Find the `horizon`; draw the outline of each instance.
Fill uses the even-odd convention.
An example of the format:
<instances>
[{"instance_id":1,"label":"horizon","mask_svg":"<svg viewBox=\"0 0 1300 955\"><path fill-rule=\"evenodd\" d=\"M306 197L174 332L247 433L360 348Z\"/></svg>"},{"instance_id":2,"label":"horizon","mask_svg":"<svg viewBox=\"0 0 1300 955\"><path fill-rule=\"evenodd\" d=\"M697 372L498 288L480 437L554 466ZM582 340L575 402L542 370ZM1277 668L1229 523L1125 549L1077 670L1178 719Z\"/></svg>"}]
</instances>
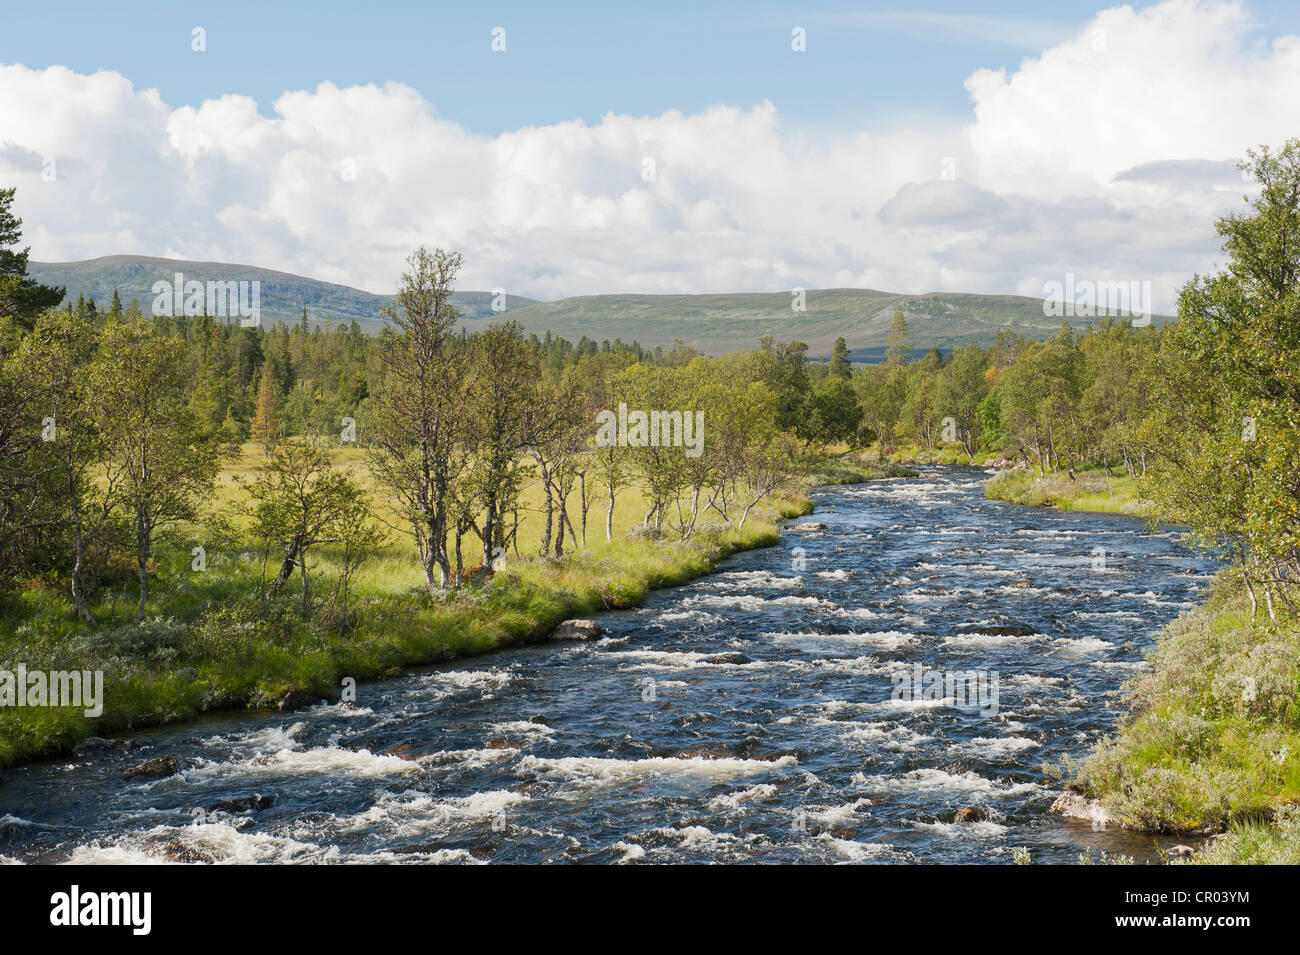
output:
<instances>
[{"instance_id":1,"label":"horizon","mask_svg":"<svg viewBox=\"0 0 1300 955\"><path fill-rule=\"evenodd\" d=\"M38 267L74 266L110 259L149 259L184 265L204 265L268 271L361 292L379 297L391 298L395 293L375 292L307 275L245 263L177 259L131 253L116 253L92 258L57 262L29 259L29 266ZM551 304L578 298L626 297L723 296L789 296L790 289L769 289L765 290L701 292L697 291L667 292L644 292L622 291L568 295L553 299L538 299L510 293L510 297L531 299L530 304ZM981 297L1007 297L1043 301L1042 297L1009 292L976 292L934 289L916 293L856 286L833 286L821 288L813 287L803 289L805 293L845 291L877 293L884 296L918 298L965 295ZM493 290L480 288L457 288L456 292L462 294L492 294ZM1156 316L1169 318L1173 316L1156 312ZM518 306L507 311L514 311L525 306Z\"/></svg>"}]
</instances>

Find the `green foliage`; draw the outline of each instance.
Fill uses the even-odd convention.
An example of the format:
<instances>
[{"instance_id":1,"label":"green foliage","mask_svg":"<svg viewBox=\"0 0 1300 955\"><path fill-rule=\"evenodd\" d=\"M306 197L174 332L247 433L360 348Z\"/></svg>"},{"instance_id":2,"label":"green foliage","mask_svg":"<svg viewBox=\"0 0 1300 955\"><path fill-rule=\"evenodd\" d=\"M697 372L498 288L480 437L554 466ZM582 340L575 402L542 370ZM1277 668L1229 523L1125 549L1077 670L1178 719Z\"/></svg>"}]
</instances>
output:
<instances>
[{"instance_id":1,"label":"green foliage","mask_svg":"<svg viewBox=\"0 0 1300 955\"><path fill-rule=\"evenodd\" d=\"M1220 273L1191 280L1179 296L1179 322L1163 337L1157 358L1151 412L1143 427L1155 459L1149 477L1150 493L1169 512L1179 514L1192 525L1201 541L1220 548L1241 568L1248 586L1262 588L1273 614L1272 595L1286 596L1290 582L1300 575L1300 319L1300 248L1295 235L1300 216L1300 140L1292 140L1277 154L1264 148L1243 165L1259 183L1262 191L1251 203L1251 213L1227 215L1216 224L1230 262Z\"/></svg>"},{"instance_id":2,"label":"green foliage","mask_svg":"<svg viewBox=\"0 0 1300 955\"><path fill-rule=\"evenodd\" d=\"M0 189L0 319L12 319L18 326L30 328L41 312L59 304L64 297L65 289L43 285L28 276L29 249L17 249L20 240L22 220L16 217L11 211L16 192L14 188Z\"/></svg>"},{"instance_id":3,"label":"green foliage","mask_svg":"<svg viewBox=\"0 0 1300 955\"><path fill-rule=\"evenodd\" d=\"M1278 808L1300 801L1300 644L1293 619L1281 625L1251 621L1245 599L1230 574L1221 578L1206 606L1184 615L1165 628L1151 657L1151 670L1127 685L1133 715L1114 739L1103 743L1081 769L1074 786L1103 799L1109 809L1128 825L1151 830L1194 831L1268 819Z\"/></svg>"},{"instance_id":4,"label":"green foliage","mask_svg":"<svg viewBox=\"0 0 1300 955\"><path fill-rule=\"evenodd\" d=\"M560 562L520 561L487 580L466 587L458 599L439 601L417 591L396 592L354 582L349 627L339 626L339 606L322 606L309 615L284 600L260 600L260 560L248 552L210 552L208 573L191 574L186 550L165 548L150 615L141 623L134 622L134 605L102 592L90 607L105 624L94 631L70 622L64 597L37 587L0 597L0 667L104 669L106 713L93 721L70 709L0 710L0 766L67 750L80 738L191 718L208 709L235 706L268 706L292 688L334 695L343 676L364 680L394 675L396 668L478 653L541 638L562 620L606 609L634 606L652 588L676 585L704 573L735 551L774 544L779 535L767 518L741 528L712 525L687 542L626 539L594 546ZM807 500L779 501L779 515L792 516L812 507ZM341 542L321 548L335 565L345 559Z\"/></svg>"}]
</instances>

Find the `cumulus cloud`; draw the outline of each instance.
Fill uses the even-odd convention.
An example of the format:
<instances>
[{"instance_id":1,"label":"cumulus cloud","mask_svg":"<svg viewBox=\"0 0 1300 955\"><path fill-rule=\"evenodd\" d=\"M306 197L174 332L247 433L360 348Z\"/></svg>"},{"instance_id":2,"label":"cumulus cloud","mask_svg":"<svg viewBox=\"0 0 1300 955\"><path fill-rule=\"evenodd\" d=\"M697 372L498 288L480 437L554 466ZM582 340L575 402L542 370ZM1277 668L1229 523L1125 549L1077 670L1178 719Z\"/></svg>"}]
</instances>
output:
<instances>
[{"instance_id":1,"label":"cumulus cloud","mask_svg":"<svg viewBox=\"0 0 1300 955\"><path fill-rule=\"evenodd\" d=\"M455 246L467 257L463 285L547 298L615 291L734 291L853 285L911 292L949 290L1038 294L1067 270L1091 279L1152 280L1158 308L1169 309L1177 285L1215 261L1214 217L1239 202L1246 187L1230 163L1255 144L1277 143L1300 128L1300 38L1262 38L1241 3L1174 0L1143 10L1121 7L1101 12L1077 34L1006 72L981 69L965 82L974 113L967 126L848 130L812 137L788 127L773 104L644 117L611 114L594 123L574 121L480 137L439 116L435 103L399 83L285 92L264 115L249 97L232 95L177 109L116 73L0 66L0 183L16 185L34 259L61 260L126 252L249 263L386 292L393 289L405 255L418 243Z\"/></svg>"}]
</instances>

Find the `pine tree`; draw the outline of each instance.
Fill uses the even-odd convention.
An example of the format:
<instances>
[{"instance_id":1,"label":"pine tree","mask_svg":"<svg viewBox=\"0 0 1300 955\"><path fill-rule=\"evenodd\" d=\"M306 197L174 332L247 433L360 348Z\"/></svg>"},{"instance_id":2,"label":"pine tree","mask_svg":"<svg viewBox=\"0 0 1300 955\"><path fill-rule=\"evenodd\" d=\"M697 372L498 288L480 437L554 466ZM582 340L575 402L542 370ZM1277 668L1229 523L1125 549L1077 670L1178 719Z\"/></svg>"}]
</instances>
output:
<instances>
[{"instance_id":1,"label":"pine tree","mask_svg":"<svg viewBox=\"0 0 1300 955\"><path fill-rule=\"evenodd\" d=\"M829 370L830 376L847 380L851 378L852 372L852 364L849 358L849 351L844 337L840 337L835 340Z\"/></svg>"},{"instance_id":2,"label":"pine tree","mask_svg":"<svg viewBox=\"0 0 1300 955\"><path fill-rule=\"evenodd\" d=\"M251 429L251 439L263 445L264 451L268 457L279 431L274 382L273 383L274 370L269 361L263 368L259 386L256 410Z\"/></svg>"},{"instance_id":3,"label":"pine tree","mask_svg":"<svg viewBox=\"0 0 1300 955\"><path fill-rule=\"evenodd\" d=\"M892 317L887 342L886 360L889 365L898 367L907 363L910 353L910 346L906 321L902 309L896 307Z\"/></svg>"},{"instance_id":4,"label":"pine tree","mask_svg":"<svg viewBox=\"0 0 1300 955\"><path fill-rule=\"evenodd\" d=\"M25 248L19 251L15 248L20 240L22 221L10 212L16 189L0 189L0 317L12 316L22 328L31 329L37 316L45 310L57 306L63 299L66 291L62 288L48 287L26 278L29 250Z\"/></svg>"}]
</instances>

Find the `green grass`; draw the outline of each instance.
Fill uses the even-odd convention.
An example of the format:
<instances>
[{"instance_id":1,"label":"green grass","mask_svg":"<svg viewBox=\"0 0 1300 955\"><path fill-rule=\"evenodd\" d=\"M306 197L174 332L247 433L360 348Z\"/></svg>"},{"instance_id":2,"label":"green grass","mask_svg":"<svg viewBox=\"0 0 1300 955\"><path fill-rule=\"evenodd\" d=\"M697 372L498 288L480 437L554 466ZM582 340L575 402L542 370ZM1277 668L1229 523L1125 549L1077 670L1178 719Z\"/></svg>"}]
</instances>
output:
<instances>
[{"instance_id":1,"label":"green grass","mask_svg":"<svg viewBox=\"0 0 1300 955\"><path fill-rule=\"evenodd\" d=\"M106 625L88 632L72 621L64 595L32 588L12 596L3 605L0 653L9 669L23 661L29 669L102 669L105 674L105 714L93 721L67 708L0 709L0 765L62 752L86 735L106 735L191 718L206 710L234 706L267 707L291 688L336 695L343 676L361 681L395 674L399 667L479 654L544 636L564 619L634 605L650 590L678 584L708 572L731 552L774 544L780 535L771 521L751 520L743 529L707 530L688 542L627 539L597 545L561 560L516 560L486 584L464 588L453 600L433 601L417 587L398 593L380 593L360 579L352 601L354 627L334 627L325 613L301 616L291 593L262 610L257 599L258 562L234 554L210 553L207 573L191 576L184 553L170 555L172 564L156 583L154 612L141 626L127 621L133 601L128 585L102 593L91 609ZM385 561L366 570L371 580L383 577ZM791 502L782 513L801 514L805 508ZM311 574L323 583L327 578L318 563Z\"/></svg>"},{"instance_id":2,"label":"green grass","mask_svg":"<svg viewBox=\"0 0 1300 955\"><path fill-rule=\"evenodd\" d=\"M1260 864L1271 865L1300 865L1300 810L1290 807L1278 812L1273 823L1241 823L1233 825L1223 836L1214 840L1188 860L1188 864L1222 865Z\"/></svg>"},{"instance_id":3,"label":"green grass","mask_svg":"<svg viewBox=\"0 0 1300 955\"><path fill-rule=\"evenodd\" d=\"M1166 627L1149 659L1153 669L1126 684L1131 714L1113 738L1103 741L1075 772L1071 787L1102 802L1123 825L1148 831L1230 833L1198 854L1197 861L1270 861L1300 853L1300 827L1294 814L1300 802L1300 631L1294 618L1275 623L1250 619L1248 604L1233 581L1221 574L1204 606L1184 614Z\"/></svg>"},{"instance_id":4,"label":"green grass","mask_svg":"<svg viewBox=\"0 0 1300 955\"><path fill-rule=\"evenodd\" d=\"M293 688L335 697L344 676L360 681L393 676L403 667L474 655L541 638L566 618L635 605L652 589L676 585L709 572L727 555L778 541L777 520L811 512L809 499L796 492L755 509L745 527L706 523L687 543L640 534L641 497L633 489L616 509L615 540L604 541L602 509L593 508L588 547L567 553L563 560L509 556L506 568L487 582L465 587L449 599L430 598L408 539L396 538L354 578L348 622L330 608L338 556L326 546L309 554L313 609L304 615L299 606L296 575L282 595L264 606L260 598L261 556L242 541L208 542L206 572L191 571L189 549L202 527L158 548L146 621L136 625L137 582L126 565L111 566L94 591L90 608L101 626L89 629L74 616L64 581L36 578L0 594L0 668L15 669L20 661L30 670L103 670L105 712L93 720L70 708L0 708L0 766L63 753L85 736L123 734L135 728L187 720L212 709L269 706ZM240 495L234 476L250 477L258 461L251 447L223 473L216 502L221 507ZM536 551L536 526L521 534L520 551ZM346 448L338 461L342 467L364 467Z\"/></svg>"},{"instance_id":5,"label":"green grass","mask_svg":"<svg viewBox=\"0 0 1300 955\"><path fill-rule=\"evenodd\" d=\"M904 465L941 465L988 466L999 459L1002 455L978 450L973 456L968 455L959 442L942 442L929 449L920 444L907 443L895 445L888 449L887 457L889 461ZM878 446L873 445L872 455L879 455Z\"/></svg>"},{"instance_id":6,"label":"green grass","mask_svg":"<svg viewBox=\"0 0 1300 955\"><path fill-rule=\"evenodd\" d=\"M1054 473L1041 477L1030 471L1022 469L1001 472L985 485L985 496L990 499L1031 506L1053 507L1065 510L1121 514L1135 516L1150 516L1151 504L1139 497L1137 483L1134 479L1100 470L1079 471L1073 479L1062 473Z\"/></svg>"},{"instance_id":7,"label":"green grass","mask_svg":"<svg viewBox=\"0 0 1300 955\"><path fill-rule=\"evenodd\" d=\"M857 484L876 480L917 477L919 473L913 469L888 460L879 461L866 454L846 452L837 456L829 456L805 475L801 482L804 487Z\"/></svg>"}]
</instances>

